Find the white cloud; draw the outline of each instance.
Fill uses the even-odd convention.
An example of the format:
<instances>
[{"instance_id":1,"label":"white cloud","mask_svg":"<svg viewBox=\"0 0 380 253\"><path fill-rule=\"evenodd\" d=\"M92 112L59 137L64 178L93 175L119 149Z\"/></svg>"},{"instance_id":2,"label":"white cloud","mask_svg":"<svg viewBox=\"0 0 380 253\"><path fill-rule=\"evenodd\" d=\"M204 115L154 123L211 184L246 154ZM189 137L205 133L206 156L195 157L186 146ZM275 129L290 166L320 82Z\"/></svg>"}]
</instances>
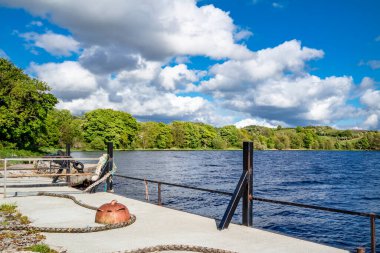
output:
<instances>
[{"instance_id":1,"label":"white cloud","mask_svg":"<svg viewBox=\"0 0 380 253\"><path fill-rule=\"evenodd\" d=\"M362 123L363 128L375 129L379 129L380 127L380 120L379 122L380 116L380 90L376 90L372 87L369 87L363 94L360 98L361 103L366 106L365 111L366 116L366 120Z\"/></svg>"},{"instance_id":2,"label":"white cloud","mask_svg":"<svg viewBox=\"0 0 380 253\"><path fill-rule=\"evenodd\" d=\"M366 77L364 77L360 83L359 88L362 90L366 90L372 88L374 86L375 82L372 78Z\"/></svg>"},{"instance_id":3,"label":"white cloud","mask_svg":"<svg viewBox=\"0 0 380 253\"><path fill-rule=\"evenodd\" d=\"M44 24L40 21L34 21L30 22L27 26L28 27L36 26L37 27L42 27L43 25Z\"/></svg>"},{"instance_id":4,"label":"white cloud","mask_svg":"<svg viewBox=\"0 0 380 253\"><path fill-rule=\"evenodd\" d=\"M276 120L285 122L290 125L314 123L330 123L336 120L347 116L347 112L354 115L355 111L352 107L345 105L351 90L354 86L352 78L348 77L328 77L323 79L309 74L305 71L305 65L307 61L324 56L322 51L301 46L300 42L293 40L284 43L276 47L258 51L253 59L243 60L231 60L215 66L211 69L212 78L202 82L200 86L194 89L212 94L223 106L232 110L248 113L253 117L260 117L269 120Z\"/></svg>"},{"instance_id":5,"label":"white cloud","mask_svg":"<svg viewBox=\"0 0 380 253\"><path fill-rule=\"evenodd\" d=\"M50 31L44 34L40 34L33 32L23 33L19 35L21 37L32 44L32 46L44 49L46 51L55 56L70 56L74 53L79 52L79 42L78 42L70 36L63 35L54 33Z\"/></svg>"},{"instance_id":6,"label":"white cloud","mask_svg":"<svg viewBox=\"0 0 380 253\"><path fill-rule=\"evenodd\" d=\"M373 69L380 69L380 60L371 60L367 62L367 65L371 67Z\"/></svg>"},{"instance_id":7,"label":"white cloud","mask_svg":"<svg viewBox=\"0 0 380 253\"><path fill-rule=\"evenodd\" d=\"M374 109L380 110L380 90L368 89L363 95L360 99L362 103L368 106L369 108Z\"/></svg>"},{"instance_id":8,"label":"white cloud","mask_svg":"<svg viewBox=\"0 0 380 253\"><path fill-rule=\"evenodd\" d=\"M174 91L178 89L184 88L188 85L191 85L191 83L199 80L198 75L195 71L189 70L185 64L180 64L172 67L168 66L167 66L161 70L161 71L158 77L158 83L166 90L170 90Z\"/></svg>"},{"instance_id":9,"label":"white cloud","mask_svg":"<svg viewBox=\"0 0 380 253\"><path fill-rule=\"evenodd\" d=\"M89 94L97 90L98 85L95 76L90 72L82 67L76 62L70 61L66 61L62 63L50 63L39 65L31 63L30 71L36 75L39 79L44 81L52 88L52 92L60 98L65 100L70 99L76 98L85 97Z\"/></svg>"},{"instance_id":10,"label":"white cloud","mask_svg":"<svg viewBox=\"0 0 380 253\"><path fill-rule=\"evenodd\" d=\"M278 126L279 125L284 126L288 125L286 123L278 121L269 121L265 119L259 118L247 118L235 123L235 126L238 128L242 128L248 126L254 125L267 127L272 128L274 128Z\"/></svg>"},{"instance_id":11,"label":"white cloud","mask_svg":"<svg viewBox=\"0 0 380 253\"><path fill-rule=\"evenodd\" d=\"M380 114L372 114L368 116L366 120L365 120L363 124L364 126L364 128L369 129L378 129L379 127L379 117L378 115Z\"/></svg>"},{"instance_id":12,"label":"white cloud","mask_svg":"<svg viewBox=\"0 0 380 253\"><path fill-rule=\"evenodd\" d=\"M141 54L143 58L150 60L160 60L179 55L202 55L214 58L234 58L238 59L250 57L251 53L244 45L237 44L234 39L234 33L238 30L229 14L211 5L197 6L196 0L183 0L179 1L163 0L148 1L136 0L122 1L118 0L98 1L95 5L92 0L82 1L70 0L62 1L36 0L32 2L27 0L14 1L2 0L6 4L13 7L21 7L43 18L48 18L57 24L71 31L77 40L86 45L95 45L106 49L112 47L131 52Z\"/></svg>"},{"instance_id":13,"label":"white cloud","mask_svg":"<svg viewBox=\"0 0 380 253\"><path fill-rule=\"evenodd\" d=\"M276 2L273 2L272 5L272 7L280 9L285 7L281 4Z\"/></svg>"},{"instance_id":14,"label":"white cloud","mask_svg":"<svg viewBox=\"0 0 380 253\"><path fill-rule=\"evenodd\" d=\"M218 125L222 122L231 122L231 118L220 116L215 113L215 109L211 103L201 97L178 96L171 91L167 91L152 83L162 73L161 64L157 62L144 62L141 68L132 70L119 72L115 77L94 75L89 71L85 69L77 62L67 61L61 63L49 63L40 65L32 64L28 70L33 73L40 79L48 83L52 88L53 93L59 98L58 108L71 110L74 114L80 114L87 111L99 108L111 108L130 112L135 116L141 119L160 120L168 121L177 119L207 122ZM184 66L182 70L188 70Z\"/></svg>"},{"instance_id":15,"label":"white cloud","mask_svg":"<svg viewBox=\"0 0 380 253\"><path fill-rule=\"evenodd\" d=\"M253 52L248 49L244 43L253 33L236 25L228 13L211 5L205 5L195 0L159 0L151 1L143 0L77 1L21 0L17 1L0 0L11 7L22 7L36 16L68 30L73 37L49 32L42 34L32 32L21 35L33 45L32 50L39 47L56 56L69 56L76 53L80 54L76 62L33 64L30 68L37 76L48 83L60 100L59 108L71 109L75 114L98 108L111 108L128 111L137 117L152 120L171 120L178 119L207 122L218 125L234 123L237 119L247 119L237 122L239 126L249 123L271 126L282 125L333 124L342 119L349 119L357 116L366 117L364 125L373 128L380 117L376 103L378 96L373 79L365 78L356 89L352 78L347 76L333 76L321 78L307 72L307 62L324 57L324 51L301 46L301 42L295 40L287 41L278 46ZM191 57L198 55L218 60L219 64L212 66L206 71L190 68ZM348 105L353 92L367 108L360 110ZM363 63L377 69L377 59ZM277 2L267 2L277 8L282 6ZM178 95L195 90L190 96ZM167 65L174 62L178 65Z\"/></svg>"}]
</instances>

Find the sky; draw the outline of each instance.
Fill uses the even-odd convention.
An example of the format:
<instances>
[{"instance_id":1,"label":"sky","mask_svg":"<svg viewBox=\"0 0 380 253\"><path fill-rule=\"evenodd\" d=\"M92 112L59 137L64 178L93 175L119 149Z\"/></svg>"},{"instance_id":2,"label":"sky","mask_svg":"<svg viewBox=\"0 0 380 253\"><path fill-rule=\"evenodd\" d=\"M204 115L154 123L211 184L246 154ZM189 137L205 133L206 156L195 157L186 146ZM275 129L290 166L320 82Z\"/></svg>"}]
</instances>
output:
<instances>
[{"instance_id":1,"label":"sky","mask_svg":"<svg viewBox=\"0 0 380 253\"><path fill-rule=\"evenodd\" d=\"M258 125L273 127L279 125L287 127L314 125L321 125L344 129L380 129L380 0L322 0L316 1L294 0L119 0L63 0L59 1L43 0L0 0L0 57L6 57L31 76L46 82L60 101L56 108L67 109L77 116L98 108L110 108L128 112L141 121L157 121L170 122L174 120L202 122L218 126L234 124L239 127Z\"/></svg>"}]
</instances>

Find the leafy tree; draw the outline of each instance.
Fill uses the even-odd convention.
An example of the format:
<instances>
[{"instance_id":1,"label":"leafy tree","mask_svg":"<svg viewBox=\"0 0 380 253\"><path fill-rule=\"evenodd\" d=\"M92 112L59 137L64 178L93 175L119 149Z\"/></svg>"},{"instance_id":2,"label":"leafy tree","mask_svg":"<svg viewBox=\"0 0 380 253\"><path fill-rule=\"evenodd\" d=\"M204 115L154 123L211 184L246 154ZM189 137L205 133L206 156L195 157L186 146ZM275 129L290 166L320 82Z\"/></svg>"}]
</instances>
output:
<instances>
[{"instance_id":1,"label":"leafy tree","mask_svg":"<svg viewBox=\"0 0 380 253\"><path fill-rule=\"evenodd\" d=\"M216 138L218 134L216 130L213 126L201 123L197 123L198 127L199 127L200 139L200 144L202 148L213 148L215 141L217 142Z\"/></svg>"},{"instance_id":2,"label":"leafy tree","mask_svg":"<svg viewBox=\"0 0 380 253\"><path fill-rule=\"evenodd\" d=\"M292 133L290 136L290 148L294 149L298 149L303 148L303 136L302 138L301 134L297 133Z\"/></svg>"},{"instance_id":3,"label":"leafy tree","mask_svg":"<svg viewBox=\"0 0 380 253\"><path fill-rule=\"evenodd\" d=\"M229 146L234 147L240 147L241 145L239 137L239 132L237 128L235 126L231 125L229 126L225 126L219 129L219 135L227 142Z\"/></svg>"},{"instance_id":4,"label":"leafy tree","mask_svg":"<svg viewBox=\"0 0 380 253\"><path fill-rule=\"evenodd\" d=\"M45 123L48 112L53 109L55 105L58 101L53 95L49 93L50 89L44 82L31 78L9 61L0 57L0 141L12 142L16 144L18 148L37 150L44 143L43 139L46 133L46 128Z\"/></svg>"},{"instance_id":5,"label":"leafy tree","mask_svg":"<svg viewBox=\"0 0 380 253\"><path fill-rule=\"evenodd\" d=\"M301 126L297 126L296 128L296 132L299 133L303 131L303 128Z\"/></svg>"},{"instance_id":6,"label":"leafy tree","mask_svg":"<svg viewBox=\"0 0 380 253\"><path fill-rule=\"evenodd\" d=\"M369 149L370 145L369 141L367 137L364 137L362 138L358 141L356 142L355 147L356 149L360 149L364 150Z\"/></svg>"},{"instance_id":7,"label":"leafy tree","mask_svg":"<svg viewBox=\"0 0 380 253\"><path fill-rule=\"evenodd\" d=\"M96 137L99 137L103 143L110 141L112 141L116 148L128 148L132 147L132 144L137 136L138 126L136 119L129 114L125 112L112 110L113 109L97 109L92 111L85 114L85 121L83 125L84 135L85 140L90 143L94 141Z\"/></svg>"},{"instance_id":8,"label":"leafy tree","mask_svg":"<svg viewBox=\"0 0 380 253\"><path fill-rule=\"evenodd\" d=\"M312 145L315 140L313 132L311 130L307 129L308 130L304 130L304 135L305 133L304 137L303 142L304 140L304 147L309 149L312 148Z\"/></svg>"},{"instance_id":9,"label":"leafy tree","mask_svg":"<svg viewBox=\"0 0 380 253\"><path fill-rule=\"evenodd\" d=\"M46 119L46 124L47 132L45 140L47 146L56 146L58 145L62 147L66 144L77 146L78 142L82 141L83 136L82 135L82 131L81 126L83 122L81 119L75 119L68 110L58 110L56 109L49 112Z\"/></svg>"}]
</instances>

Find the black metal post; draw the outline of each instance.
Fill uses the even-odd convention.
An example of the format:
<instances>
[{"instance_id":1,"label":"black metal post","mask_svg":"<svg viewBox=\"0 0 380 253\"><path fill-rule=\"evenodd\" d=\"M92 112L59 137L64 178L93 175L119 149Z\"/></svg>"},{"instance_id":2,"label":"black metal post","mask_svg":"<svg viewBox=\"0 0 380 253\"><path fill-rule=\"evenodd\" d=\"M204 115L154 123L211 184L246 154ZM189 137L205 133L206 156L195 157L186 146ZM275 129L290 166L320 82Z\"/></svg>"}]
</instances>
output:
<instances>
[{"instance_id":1,"label":"black metal post","mask_svg":"<svg viewBox=\"0 0 380 253\"><path fill-rule=\"evenodd\" d=\"M70 151L71 147L70 144L66 144L66 155L68 158L71 154L71 149ZM66 170L66 174L70 174L70 160L67 160L66 163L67 167ZM66 181L70 186L70 176L68 176L70 175L66 176Z\"/></svg>"},{"instance_id":2,"label":"black metal post","mask_svg":"<svg viewBox=\"0 0 380 253\"><path fill-rule=\"evenodd\" d=\"M158 183L158 205L161 206L162 205L161 190L161 183Z\"/></svg>"},{"instance_id":3,"label":"black metal post","mask_svg":"<svg viewBox=\"0 0 380 253\"><path fill-rule=\"evenodd\" d=\"M71 154L71 145L70 144L66 144L66 156L70 156Z\"/></svg>"},{"instance_id":4,"label":"black metal post","mask_svg":"<svg viewBox=\"0 0 380 253\"><path fill-rule=\"evenodd\" d=\"M242 221L243 225L250 226L252 225L252 199L253 169L253 142L243 142L243 172L238 183L236 187L233 195L218 227L221 230L227 228L230 222L239 202L242 197L243 199L243 210Z\"/></svg>"},{"instance_id":5,"label":"black metal post","mask_svg":"<svg viewBox=\"0 0 380 253\"><path fill-rule=\"evenodd\" d=\"M371 253L376 253L376 230L375 221L376 215L374 214L370 214L371 231Z\"/></svg>"},{"instance_id":6,"label":"black metal post","mask_svg":"<svg viewBox=\"0 0 380 253\"><path fill-rule=\"evenodd\" d=\"M242 224L246 226L252 226L252 199L253 193L252 195L253 179L253 143L251 142L244 142L243 145L243 171L248 173L247 183L245 184L242 196L243 200L243 204L242 209L243 212L242 217Z\"/></svg>"},{"instance_id":7,"label":"black metal post","mask_svg":"<svg viewBox=\"0 0 380 253\"><path fill-rule=\"evenodd\" d=\"M111 171L112 171L113 165L113 142L108 142L107 145L107 153L109 156L107 173ZM113 192L113 188L112 175L111 176L107 178L106 182L107 188L107 192Z\"/></svg>"}]
</instances>

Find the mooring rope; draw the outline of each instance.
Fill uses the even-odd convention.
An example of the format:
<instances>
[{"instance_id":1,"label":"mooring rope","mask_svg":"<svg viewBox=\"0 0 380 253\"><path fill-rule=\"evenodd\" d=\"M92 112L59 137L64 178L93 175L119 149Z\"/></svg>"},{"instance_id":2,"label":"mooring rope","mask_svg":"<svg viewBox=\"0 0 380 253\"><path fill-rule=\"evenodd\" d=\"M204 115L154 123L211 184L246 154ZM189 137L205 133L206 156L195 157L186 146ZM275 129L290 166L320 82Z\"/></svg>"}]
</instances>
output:
<instances>
[{"instance_id":1,"label":"mooring rope","mask_svg":"<svg viewBox=\"0 0 380 253\"><path fill-rule=\"evenodd\" d=\"M113 163L113 167L112 171L110 171L104 175L104 176L93 183L84 190L84 192L89 192L90 190L98 185L103 182L115 172L116 172L117 168L115 163Z\"/></svg>"},{"instance_id":2,"label":"mooring rope","mask_svg":"<svg viewBox=\"0 0 380 253\"><path fill-rule=\"evenodd\" d=\"M184 245L177 245L173 244L175 245L160 245L133 250L121 251L116 252L119 253L148 253L164 251L187 251L191 252L210 253L238 253L234 251L225 250L200 246Z\"/></svg>"},{"instance_id":3,"label":"mooring rope","mask_svg":"<svg viewBox=\"0 0 380 253\"><path fill-rule=\"evenodd\" d=\"M82 228L72 228L74 227L67 228L45 227L26 225L0 226L0 231L5 230L14 231L19 230L39 232L56 233L88 233L97 232L120 228L128 226L132 224L136 221L136 216L131 213L131 218L126 222L119 223L115 224L111 224L100 226L89 226ZM151 247L147 247L134 250L118 251L118 253L148 253L164 251L184 251L204 253L238 253L236 252L227 250L198 246L173 244L171 245L159 245ZM43 196L64 198L72 200L76 204L85 208L93 210L97 210L97 207L86 204L78 200L73 196L65 194L61 194L44 192L38 192L37 196Z\"/></svg>"},{"instance_id":4,"label":"mooring rope","mask_svg":"<svg viewBox=\"0 0 380 253\"><path fill-rule=\"evenodd\" d=\"M42 227L27 225L18 225L4 226L0 226L0 231L5 230L13 230L13 231L17 230L34 231L38 232L59 233L87 233L104 231L114 229L120 228L128 226L132 224L136 221L136 216L131 213L131 218L126 222L119 223L115 224L109 224L101 226L90 226L79 228L66 228L46 227ZM40 196L44 196L64 198L73 200L76 204L88 209L96 210L99 208L85 204L79 201L74 197L70 195L65 194L61 194L42 192L40 192L36 195Z\"/></svg>"}]
</instances>

